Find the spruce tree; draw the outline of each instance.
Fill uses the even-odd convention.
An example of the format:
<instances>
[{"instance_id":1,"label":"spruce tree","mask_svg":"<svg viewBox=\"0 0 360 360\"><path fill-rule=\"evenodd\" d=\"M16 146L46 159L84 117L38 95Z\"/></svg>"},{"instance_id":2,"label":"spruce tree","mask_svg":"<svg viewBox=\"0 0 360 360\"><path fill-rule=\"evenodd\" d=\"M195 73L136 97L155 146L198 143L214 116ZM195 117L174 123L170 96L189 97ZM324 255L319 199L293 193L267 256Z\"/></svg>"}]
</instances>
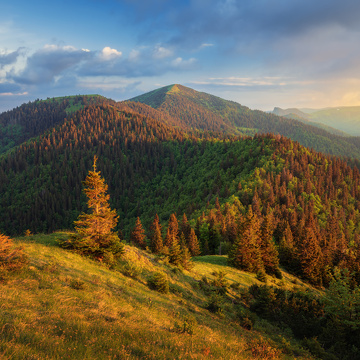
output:
<instances>
[{"instance_id":1,"label":"spruce tree","mask_svg":"<svg viewBox=\"0 0 360 360\"><path fill-rule=\"evenodd\" d=\"M178 221L175 214L171 214L168 224L167 232L166 235L164 243L165 247L166 246L170 249L173 243L179 241L179 228Z\"/></svg>"},{"instance_id":2,"label":"spruce tree","mask_svg":"<svg viewBox=\"0 0 360 360\"><path fill-rule=\"evenodd\" d=\"M181 266L182 264L182 252L181 247L177 239L174 239L174 240L170 248L169 255L169 262L174 265L177 266Z\"/></svg>"},{"instance_id":3,"label":"spruce tree","mask_svg":"<svg viewBox=\"0 0 360 360\"><path fill-rule=\"evenodd\" d=\"M163 240L161 230L161 226L159 218L157 214L156 214L150 229L151 230L150 239L150 247L152 251L156 254L160 253L162 251L163 247Z\"/></svg>"},{"instance_id":4,"label":"spruce tree","mask_svg":"<svg viewBox=\"0 0 360 360\"><path fill-rule=\"evenodd\" d=\"M141 248L144 249L146 248L146 244L145 240L146 238L145 234L145 230L143 229L142 224L139 217L137 217L133 231L132 231L130 239L132 243Z\"/></svg>"},{"instance_id":5,"label":"spruce tree","mask_svg":"<svg viewBox=\"0 0 360 360\"><path fill-rule=\"evenodd\" d=\"M192 256L196 256L200 255L201 252L199 242L197 237L193 228L191 228L190 231L190 235L188 241L188 245L187 243L190 252Z\"/></svg>"},{"instance_id":6,"label":"spruce tree","mask_svg":"<svg viewBox=\"0 0 360 360\"><path fill-rule=\"evenodd\" d=\"M256 272L265 268L261 258L260 243L259 235L260 229L259 219L255 213L254 214L250 205L245 219L241 227L238 237L230 250L228 258L229 264L237 268L252 272Z\"/></svg>"},{"instance_id":7,"label":"spruce tree","mask_svg":"<svg viewBox=\"0 0 360 360\"><path fill-rule=\"evenodd\" d=\"M73 249L85 255L88 255L101 260L109 261L121 255L124 250L124 246L119 239L117 234L113 230L117 224L118 218L115 210L111 210L109 203L110 196L107 193L108 186L100 175L96 168L97 157L95 155L93 165L93 170L89 172L83 184L84 188L83 190L88 199L87 203L89 210L89 214L83 213L79 215L78 220L74 222L76 233L67 240L61 244L63 247Z\"/></svg>"},{"instance_id":8,"label":"spruce tree","mask_svg":"<svg viewBox=\"0 0 360 360\"><path fill-rule=\"evenodd\" d=\"M264 266L266 274L280 274L279 263L279 255L277 250L273 241L273 236L274 230L276 225L274 217L272 213L268 213L265 217L261 226L260 241L260 248L261 256Z\"/></svg>"}]
</instances>

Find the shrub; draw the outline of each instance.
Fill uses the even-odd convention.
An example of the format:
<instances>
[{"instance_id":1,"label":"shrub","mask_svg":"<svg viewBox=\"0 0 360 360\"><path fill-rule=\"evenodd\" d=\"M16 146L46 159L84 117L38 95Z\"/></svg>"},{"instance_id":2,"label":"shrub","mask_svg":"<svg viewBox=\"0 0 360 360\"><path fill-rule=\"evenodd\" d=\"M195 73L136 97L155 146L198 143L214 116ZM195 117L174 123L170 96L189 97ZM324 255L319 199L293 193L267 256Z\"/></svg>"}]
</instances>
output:
<instances>
[{"instance_id":1,"label":"shrub","mask_svg":"<svg viewBox=\"0 0 360 360\"><path fill-rule=\"evenodd\" d=\"M29 229L27 229L24 234L26 236L24 237L29 237L33 235Z\"/></svg>"},{"instance_id":2,"label":"shrub","mask_svg":"<svg viewBox=\"0 0 360 360\"><path fill-rule=\"evenodd\" d=\"M183 319L182 322L180 322L176 321L174 325L174 332L181 333L186 333L193 336L196 326L197 323L195 318L188 316Z\"/></svg>"},{"instance_id":3,"label":"shrub","mask_svg":"<svg viewBox=\"0 0 360 360\"><path fill-rule=\"evenodd\" d=\"M80 279L71 279L69 285L72 288L76 290L82 290L86 288L85 282Z\"/></svg>"},{"instance_id":4,"label":"shrub","mask_svg":"<svg viewBox=\"0 0 360 360\"><path fill-rule=\"evenodd\" d=\"M136 264L136 263L129 261L128 261L123 265L122 272L125 276L127 276L136 279L139 277L142 271L141 267Z\"/></svg>"},{"instance_id":5,"label":"shrub","mask_svg":"<svg viewBox=\"0 0 360 360\"><path fill-rule=\"evenodd\" d=\"M223 310L223 306L222 308L223 302L223 298L218 294L212 294L209 299L207 304L206 307L210 312L218 314L222 314Z\"/></svg>"},{"instance_id":6,"label":"shrub","mask_svg":"<svg viewBox=\"0 0 360 360\"><path fill-rule=\"evenodd\" d=\"M14 247L12 239L5 235L0 234L0 269L3 274L9 271L17 271L23 269L27 265L28 261L27 256L23 253L23 248L19 247Z\"/></svg>"},{"instance_id":7,"label":"shrub","mask_svg":"<svg viewBox=\"0 0 360 360\"><path fill-rule=\"evenodd\" d=\"M255 339L251 340L249 350L251 351L253 358L257 359L268 360L273 360L278 359L280 358L281 350L274 348L265 340L261 337L259 339Z\"/></svg>"},{"instance_id":8,"label":"shrub","mask_svg":"<svg viewBox=\"0 0 360 360\"><path fill-rule=\"evenodd\" d=\"M265 271L262 269L258 271L256 275L256 279L262 282L266 283L267 280Z\"/></svg>"},{"instance_id":9,"label":"shrub","mask_svg":"<svg viewBox=\"0 0 360 360\"><path fill-rule=\"evenodd\" d=\"M250 311L247 309L243 307L239 307L237 316L240 322L240 325L244 328L251 331L255 323L256 319L255 315Z\"/></svg>"},{"instance_id":10,"label":"shrub","mask_svg":"<svg viewBox=\"0 0 360 360\"><path fill-rule=\"evenodd\" d=\"M159 292L162 293L166 294L169 293L169 284L168 279L166 274L160 272L156 272L148 281L148 284L150 288Z\"/></svg>"}]
</instances>

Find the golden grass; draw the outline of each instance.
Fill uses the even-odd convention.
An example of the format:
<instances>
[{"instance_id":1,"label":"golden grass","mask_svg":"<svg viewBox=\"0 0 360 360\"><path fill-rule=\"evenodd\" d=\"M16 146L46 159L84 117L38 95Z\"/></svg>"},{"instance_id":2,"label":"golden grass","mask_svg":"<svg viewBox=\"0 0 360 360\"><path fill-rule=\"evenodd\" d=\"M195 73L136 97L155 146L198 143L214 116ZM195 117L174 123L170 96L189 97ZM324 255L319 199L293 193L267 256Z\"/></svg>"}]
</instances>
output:
<instances>
[{"instance_id":1,"label":"golden grass","mask_svg":"<svg viewBox=\"0 0 360 360\"><path fill-rule=\"evenodd\" d=\"M258 282L253 275L228 267L225 257L212 257L196 258L193 270L181 272L168 265L156 256L128 246L118 269L112 270L99 263L62 249L56 246L56 238L67 237L66 231L48 235L36 235L16 240L22 243L30 261L28 269L22 273L14 275L5 283L0 284L0 304L1 308L0 327L0 359L157 359L252 359L257 348L270 356L276 353L279 359L292 357L281 350L281 342L277 342L259 328L250 332L241 328L236 318L236 310L239 295L232 289L224 301L224 313L214 315L205 308L209 297L199 288L199 281L204 276L212 278L214 271L225 271L229 283L236 282L245 287ZM166 295L149 289L146 282L152 274L159 271L167 274L170 285L170 293ZM177 324L182 324L190 318L193 325L193 334L177 332ZM124 275L121 270L128 263L134 263L138 270L134 278ZM303 351L298 358L311 358Z\"/></svg>"}]
</instances>

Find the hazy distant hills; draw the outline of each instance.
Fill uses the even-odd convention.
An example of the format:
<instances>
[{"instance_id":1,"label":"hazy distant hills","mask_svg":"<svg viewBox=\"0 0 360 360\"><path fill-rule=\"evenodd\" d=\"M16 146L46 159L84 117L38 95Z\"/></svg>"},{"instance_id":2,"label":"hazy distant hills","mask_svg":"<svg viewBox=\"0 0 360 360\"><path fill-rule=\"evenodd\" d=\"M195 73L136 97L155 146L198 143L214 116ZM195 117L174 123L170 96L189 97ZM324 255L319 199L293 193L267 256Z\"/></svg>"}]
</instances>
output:
<instances>
[{"instance_id":1,"label":"hazy distant hills","mask_svg":"<svg viewBox=\"0 0 360 360\"><path fill-rule=\"evenodd\" d=\"M318 126L325 125L324 129L330 132L335 132L331 129L334 128L353 136L360 136L360 106L355 106L353 107L339 107L320 109L297 109L295 108L283 109L275 107L272 113L280 116L284 116L293 118L297 116L309 121L314 125L319 124Z\"/></svg>"}]
</instances>

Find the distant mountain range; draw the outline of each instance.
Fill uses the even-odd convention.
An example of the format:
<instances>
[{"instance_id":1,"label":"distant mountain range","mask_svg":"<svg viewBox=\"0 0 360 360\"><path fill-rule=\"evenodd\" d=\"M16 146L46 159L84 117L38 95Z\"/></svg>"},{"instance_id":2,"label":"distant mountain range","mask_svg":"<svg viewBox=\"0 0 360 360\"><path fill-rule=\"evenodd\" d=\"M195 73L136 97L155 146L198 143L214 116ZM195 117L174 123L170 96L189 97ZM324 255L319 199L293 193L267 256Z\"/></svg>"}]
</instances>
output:
<instances>
[{"instance_id":1,"label":"distant mountain range","mask_svg":"<svg viewBox=\"0 0 360 360\"><path fill-rule=\"evenodd\" d=\"M274 109L271 113L278 115L303 121L307 121L312 125L321 127L330 132L339 135L346 136L346 134L354 136L360 136L360 106L354 106L352 107L339 107L320 109L297 109L295 108L283 109L276 107ZM338 134L335 129L342 131Z\"/></svg>"}]
</instances>

